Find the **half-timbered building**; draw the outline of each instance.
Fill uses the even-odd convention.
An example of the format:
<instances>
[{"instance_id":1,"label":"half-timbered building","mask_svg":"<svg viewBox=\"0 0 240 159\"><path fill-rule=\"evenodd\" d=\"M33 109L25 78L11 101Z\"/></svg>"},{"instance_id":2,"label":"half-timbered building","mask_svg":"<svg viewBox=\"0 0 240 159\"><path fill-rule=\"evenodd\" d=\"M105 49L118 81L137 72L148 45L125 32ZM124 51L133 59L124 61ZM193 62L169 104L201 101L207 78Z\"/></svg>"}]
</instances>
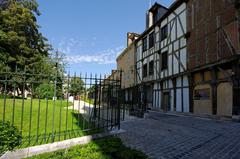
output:
<instances>
[{"instance_id":1,"label":"half-timbered building","mask_svg":"<svg viewBox=\"0 0 240 159\"><path fill-rule=\"evenodd\" d=\"M187 5L188 11L187 17L188 21L187 26L187 37L189 69L191 73L191 85L190 94L191 96L190 111L196 114L200 114L224 116L240 115L240 59L239 55L240 51L240 36L239 32L240 28L240 0L189 0Z\"/></svg>"},{"instance_id":2,"label":"half-timbered building","mask_svg":"<svg viewBox=\"0 0 240 159\"><path fill-rule=\"evenodd\" d=\"M189 112L189 82L187 74L187 55L186 36L187 24L186 19L187 15L186 10L187 5L185 0L177 0L168 8L156 3L151 7L147 14L146 29L141 35L136 42L136 82L141 92L141 102L148 108L167 111Z\"/></svg>"}]
</instances>

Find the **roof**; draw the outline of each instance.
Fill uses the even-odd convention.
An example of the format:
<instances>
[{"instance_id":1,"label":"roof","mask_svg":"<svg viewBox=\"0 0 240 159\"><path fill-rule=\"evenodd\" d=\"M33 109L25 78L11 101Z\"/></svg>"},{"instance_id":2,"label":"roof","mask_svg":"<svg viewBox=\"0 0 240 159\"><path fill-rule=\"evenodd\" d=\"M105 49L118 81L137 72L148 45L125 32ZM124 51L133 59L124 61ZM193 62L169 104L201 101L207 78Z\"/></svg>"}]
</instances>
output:
<instances>
[{"instance_id":1,"label":"roof","mask_svg":"<svg viewBox=\"0 0 240 159\"><path fill-rule=\"evenodd\" d=\"M154 24L143 32L137 40L136 38L136 42L137 42L147 34L160 23L168 16L178 7L183 3L186 2L188 2L188 0L176 0L167 10L167 12ZM152 9L151 7L150 11Z\"/></svg>"},{"instance_id":2,"label":"roof","mask_svg":"<svg viewBox=\"0 0 240 159\"><path fill-rule=\"evenodd\" d=\"M165 9L168 10L168 8L156 2L155 3L149 10L149 12L153 12L157 9L160 8L160 7Z\"/></svg>"}]
</instances>

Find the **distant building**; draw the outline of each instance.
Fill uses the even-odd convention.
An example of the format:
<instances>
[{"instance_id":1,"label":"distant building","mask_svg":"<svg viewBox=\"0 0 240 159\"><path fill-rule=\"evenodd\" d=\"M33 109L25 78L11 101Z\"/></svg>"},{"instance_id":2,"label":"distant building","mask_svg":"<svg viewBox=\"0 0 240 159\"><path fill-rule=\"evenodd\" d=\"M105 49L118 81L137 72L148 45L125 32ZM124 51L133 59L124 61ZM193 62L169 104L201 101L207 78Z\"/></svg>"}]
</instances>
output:
<instances>
[{"instance_id":1,"label":"distant building","mask_svg":"<svg viewBox=\"0 0 240 159\"><path fill-rule=\"evenodd\" d=\"M123 51L117 58L117 70L121 71L121 88L123 91L124 100L127 104L128 103L132 102L133 96L132 98L135 85L136 78L135 63L135 41L139 36L138 34L134 33L128 33L127 36L127 48L123 50Z\"/></svg>"}]
</instances>

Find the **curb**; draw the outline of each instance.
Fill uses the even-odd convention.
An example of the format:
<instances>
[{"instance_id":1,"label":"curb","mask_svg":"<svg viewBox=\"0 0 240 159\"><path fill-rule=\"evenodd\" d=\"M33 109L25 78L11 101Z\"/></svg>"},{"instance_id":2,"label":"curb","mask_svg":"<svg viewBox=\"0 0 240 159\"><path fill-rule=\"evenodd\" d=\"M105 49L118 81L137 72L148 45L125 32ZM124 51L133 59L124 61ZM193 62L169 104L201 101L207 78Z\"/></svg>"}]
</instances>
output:
<instances>
[{"instance_id":1,"label":"curb","mask_svg":"<svg viewBox=\"0 0 240 159\"><path fill-rule=\"evenodd\" d=\"M87 144L93 140L106 137L109 136L111 136L119 134L126 132L125 130L119 129L121 130L116 130L108 132L91 135L86 136L72 139L62 141L53 143L35 146L26 148L20 149L14 151L10 151L6 152L3 156L0 157L0 159L20 159L30 157L37 155L39 155L45 153L53 152L58 150L70 148L70 147L74 146Z\"/></svg>"},{"instance_id":2,"label":"curb","mask_svg":"<svg viewBox=\"0 0 240 159\"><path fill-rule=\"evenodd\" d=\"M174 112L164 112L152 110L148 110L148 113L144 114L147 116L149 112L150 113L156 113L169 115L183 117L192 117L202 119L214 120L225 121L236 122L240 122L240 118L238 116L236 117L232 116L234 117L224 117L213 115L200 115L188 113Z\"/></svg>"}]
</instances>

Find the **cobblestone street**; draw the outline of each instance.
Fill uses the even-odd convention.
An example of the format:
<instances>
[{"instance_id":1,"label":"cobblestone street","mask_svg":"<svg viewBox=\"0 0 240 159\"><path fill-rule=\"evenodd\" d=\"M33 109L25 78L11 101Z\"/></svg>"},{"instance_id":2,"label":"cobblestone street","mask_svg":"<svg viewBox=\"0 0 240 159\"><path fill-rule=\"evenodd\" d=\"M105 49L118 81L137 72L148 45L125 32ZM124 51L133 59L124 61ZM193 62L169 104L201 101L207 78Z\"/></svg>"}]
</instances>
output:
<instances>
[{"instance_id":1,"label":"cobblestone street","mask_svg":"<svg viewBox=\"0 0 240 159\"><path fill-rule=\"evenodd\" d=\"M217 159L224 158L231 159L229 158L240 159L240 123L236 123L232 122L215 120L186 116L179 116L169 115L161 113L153 113L146 119L138 119L126 121L122 123L121 128L127 131L127 132L120 135L119 136L127 146L140 150L147 154L150 158L157 159L166 159L170 158L175 159L182 158L186 159L195 158L210 158Z\"/></svg>"}]
</instances>

